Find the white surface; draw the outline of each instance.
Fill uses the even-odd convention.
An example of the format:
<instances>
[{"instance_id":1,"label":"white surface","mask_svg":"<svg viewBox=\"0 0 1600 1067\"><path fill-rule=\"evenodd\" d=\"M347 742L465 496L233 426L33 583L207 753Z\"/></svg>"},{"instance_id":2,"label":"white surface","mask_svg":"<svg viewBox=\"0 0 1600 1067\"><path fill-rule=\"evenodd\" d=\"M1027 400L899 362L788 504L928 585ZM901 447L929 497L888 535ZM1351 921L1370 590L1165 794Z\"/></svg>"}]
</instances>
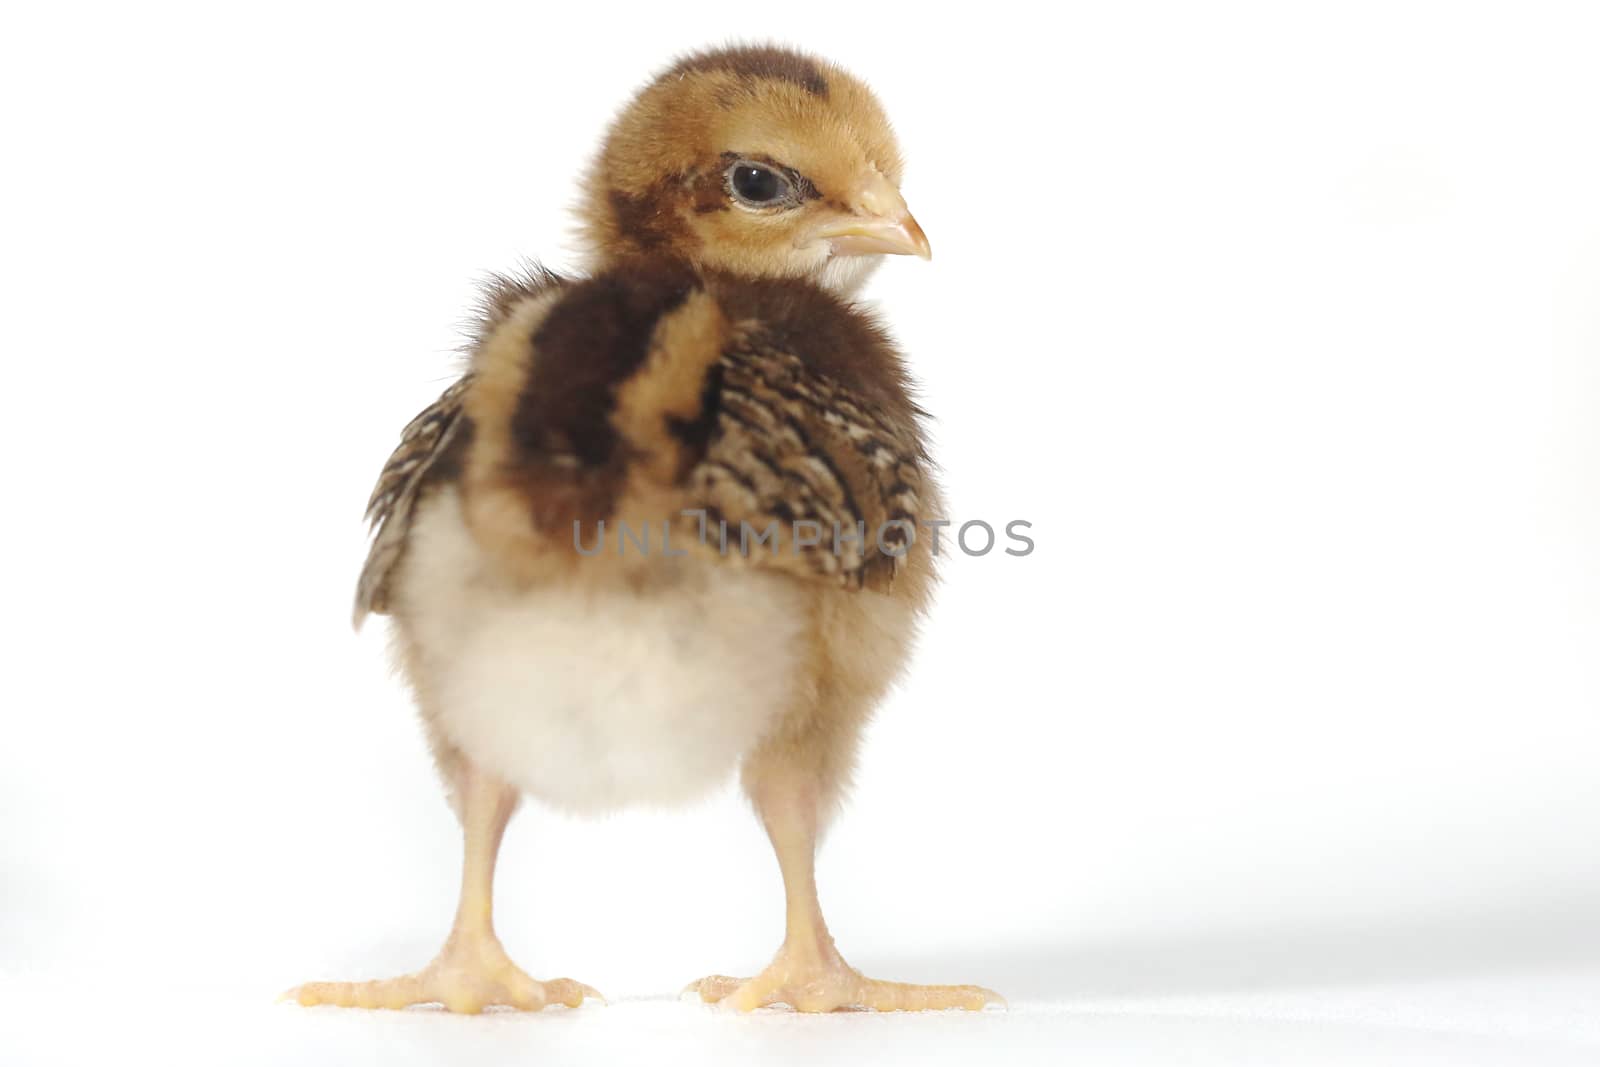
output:
<instances>
[{"instance_id":1,"label":"white surface","mask_svg":"<svg viewBox=\"0 0 1600 1067\"><path fill-rule=\"evenodd\" d=\"M86 1006L83 987L2 983L9 1014L0 1027L11 1065L76 1064L140 1058L165 1064L433 1063L607 1065L629 1063L718 1065L848 1063L877 1064L1164 1064L1273 1065L1396 1064L1459 1067L1589 1067L1600 1060L1600 1031L1593 1008L1600 996L1600 966L1490 977L1423 980L1270 992L1169 994L1112 998L1020 1000L1006 1010L979 1014L802 1016L773 1010L744 1018L684 1000L636 997L531 1015L501 1012L468 1019L426 1009L397 1013L262 1004L200 991L156 990L109 1005Z\"/></svg>"},{"instance_id":2,"label":"white surface","mask_svg":"<svg viewBox=\"0 0 1600 1067\"><path fill-rule=\"evenodd\" d=\"M172 1060L424 1060L459 1051L535 1063L540 1040L577 1062L627 1043L652 1057L866 1050L892 1032L957 1057L1116 1062L1567 1062L1515 1042L1594 1040L1600 911L1600 299L1600 75L1592 4L1075 4L1058 10L679 2L626 12L613 5L29 5L1 33L0 348L7 360L4 669L0 671L0 1028L5 1047L173 1051ZM398 429L447 380L473 277L532 253L567 266L567 205L603 123L637 83L676 50L733 36L784 36L853 66L878 86L910 157L905 193L934 243L934 263L891 262L870 287L923 380L956 519L1031 519L1039 549L1027 559L957 557L909 680L872 728L853 800L820 860L824 902L844 952L874 974L993 984L1019 1003L1011 1016L973 1020L725 1020L652 1000L576 1017L486 1021L303 1015L256 1005L297 980L381 974L425 961L448 919L457 876L456 838L403 693L385 676L380 626L354 639L345 620L363 545L359 509ZM775 947L782 906L767 845L740 801L729 791L693 811L574 823L531 809L512 825L501 871L500 927L534 974L571 974L621 998L668 993L702 973L755 968Z\"/></svg>"}]
</instances>

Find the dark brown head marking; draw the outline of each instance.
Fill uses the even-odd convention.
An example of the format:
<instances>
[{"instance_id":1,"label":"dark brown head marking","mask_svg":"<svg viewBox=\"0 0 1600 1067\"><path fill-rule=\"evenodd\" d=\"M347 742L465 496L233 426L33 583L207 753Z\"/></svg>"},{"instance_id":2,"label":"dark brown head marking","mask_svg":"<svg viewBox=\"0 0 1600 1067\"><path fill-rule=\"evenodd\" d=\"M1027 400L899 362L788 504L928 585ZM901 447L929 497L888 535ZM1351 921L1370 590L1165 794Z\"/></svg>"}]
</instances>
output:
<instances>
[{"instance_id":1,"label":"dark brown head marking","mask_svg":"<svg viewBox=\"0 0 1600 1067\"><path fill-rule=\"evenodd\" d=\"M662 81L689 73L716 71L730 73L741 78L779 80L797 85L813 95L823 97L828 96L828 82L817 63L805 55L785 48L770 46L730 47L686 56L662 74Z\"/></svg>"},{"instance_id":2,"label":"dark brown head marking","mask_svg":"<svg viewBox=\"0 0 1600 1067\"><path fill-rule=\"evenodd\" d=\"M681 242L686 236L683 224L672 209L673 199L669 183L658 182L643 194L634 197L613 189L609 194L609 200L620 231L641 251L659 251L668 248L675 242Z\"/></svg>"}]
</instances>

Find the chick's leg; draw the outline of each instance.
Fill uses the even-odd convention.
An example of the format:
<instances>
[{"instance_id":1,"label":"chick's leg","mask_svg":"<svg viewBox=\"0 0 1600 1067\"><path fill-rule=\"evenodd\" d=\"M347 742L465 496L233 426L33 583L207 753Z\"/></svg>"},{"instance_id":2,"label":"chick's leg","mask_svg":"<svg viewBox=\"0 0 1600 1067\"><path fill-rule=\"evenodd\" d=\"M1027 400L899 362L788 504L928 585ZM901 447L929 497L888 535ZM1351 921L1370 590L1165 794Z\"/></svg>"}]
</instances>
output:
<instances>
[{"instance_id":1,"label":"chick's leg","mask_svg":"<svg viewBox=\"0 0 1600 1067\"><path fill-rule=\"evenodd\" d=\"M802 777L779 772L763 775L751 784L750 792L776 851L786 894L786 936L774 960L762 973L748 980L715 975L691 984L705 1002L723 1002L741 1011L782 1003L804 1013L856 1008L878 1011L907 1011L953 1009L980 1010L991 1002L1004 1003L997 993L974 985L919 985L869 979L848 965L836 948L822 916L814 878L814 859L819 828L820 790Z\"/></svg>"},{"instance_id":2,"label":"chick's leg","mask_svg":"<svg viewBox=\"0 0 1600 1067\"><path fill-rule=\"evenodd\" d=\"M462 762L456 770L457 803L464 834L464 862L460 900L451 932L436 958L419 972L394 978L361 982L310 982L284 994L304 1005L399 1009L413 1005L439 1003L452 1012L477 1013L494 1004L535 1012L554 1002L577 1008L587 996L600 997L592 988L565 978L544 982L534 980L511 961L494 932L492 921L492 884L499 847L507 824L517 802L517 794L495 778Z\"/></svg>"}]
</instances>

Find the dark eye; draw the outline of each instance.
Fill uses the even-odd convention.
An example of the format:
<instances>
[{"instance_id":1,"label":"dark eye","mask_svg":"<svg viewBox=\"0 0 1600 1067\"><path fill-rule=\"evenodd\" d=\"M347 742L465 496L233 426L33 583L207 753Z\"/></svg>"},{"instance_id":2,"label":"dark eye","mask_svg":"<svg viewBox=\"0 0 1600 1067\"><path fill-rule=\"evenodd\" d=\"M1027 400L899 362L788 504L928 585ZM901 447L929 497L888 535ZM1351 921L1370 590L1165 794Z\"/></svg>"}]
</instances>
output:
<instances>
[{"instance_id":1,"label":"dark eye","mask_svg":"<svg viewBox=\"0 0 1600 1067\"><path fill-rule=\"evenodd\" d=\"M789 181L775 171L762 165L740 161L729 169L729 182L735 196L747 203L757 205L771 204L786 198L789 191Z\"/></svg>"}]
</instances>

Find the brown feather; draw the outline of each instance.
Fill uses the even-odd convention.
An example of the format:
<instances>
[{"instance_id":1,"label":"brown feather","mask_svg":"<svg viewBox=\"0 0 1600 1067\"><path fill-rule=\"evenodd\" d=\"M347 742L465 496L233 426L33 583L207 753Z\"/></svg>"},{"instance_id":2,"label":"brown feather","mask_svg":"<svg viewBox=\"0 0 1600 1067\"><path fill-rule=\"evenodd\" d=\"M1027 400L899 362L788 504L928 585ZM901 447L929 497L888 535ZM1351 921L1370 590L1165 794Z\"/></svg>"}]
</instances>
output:
<instances>
[{"instance_id":1,"label":"brown feather","mask_svg":"<svg viewBox=\"0 0 1600 1067\"><path fill-rule=\"evenodd\" d=\"M442 396L412 420L402 432L401 441L385 465L368 502L366 516L373 529L373 539L357 585L353 621L358 630L368 613L388 614L388 587L390 575L403 555L417 499L425 483L439 474L440 458L449 454L465 428L470 437L470 425L463 415L464 398L473 383L470 373L451 385Z\"/></svg>"},{"instance_id":2,"label":"brown feather","mask_svg":"<svg viewBox=\"0 0 1600 1067\"><path fill-rule=\"evenodd\" d=\"M659 525L665 521L708 541L730 564L768 567L853 588L881 586L895 575L924 510L925 446L899 356L882 330L855 307L800 280L755 283L721 274L702 278L673 263L637 262L567 286L534 317L511 313L475 355L476 380L465 403L478 430L468 448L466 496L476 532L506 546L509 557L536 551L572 554L575 522L593 537L599 522Z\"/></svg>"}]
</instances>

